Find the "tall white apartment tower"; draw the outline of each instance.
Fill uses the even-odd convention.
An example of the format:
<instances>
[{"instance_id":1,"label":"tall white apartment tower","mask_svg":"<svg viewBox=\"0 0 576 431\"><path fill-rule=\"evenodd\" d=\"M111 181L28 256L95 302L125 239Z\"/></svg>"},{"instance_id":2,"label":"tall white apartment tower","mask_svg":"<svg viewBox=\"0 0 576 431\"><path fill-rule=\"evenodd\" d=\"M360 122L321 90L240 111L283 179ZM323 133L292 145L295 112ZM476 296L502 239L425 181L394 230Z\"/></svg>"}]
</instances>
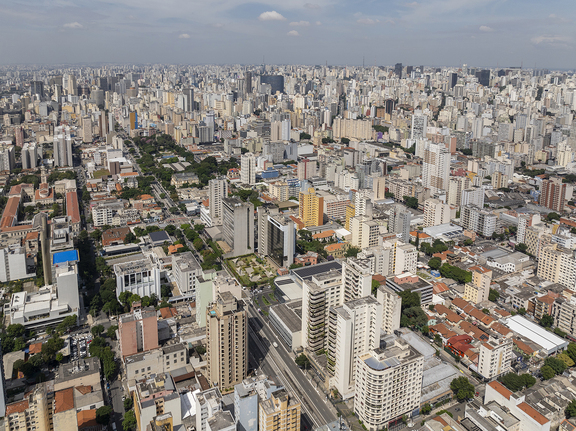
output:
<instances>
[{"instance_id":1,"label":"tall white apartment tower","mask_svg":"<svg viewBox=\"0 0 576 431\"><path fill-rule=\"evenodd\" d=\"M427 120L428 120L427 116L423 114L421 110L416 110L412 117L411 132L411 139L422 139L426 138L427 128Z\"/></svg>"},{"instance_id":2,"label":"tall white apartment tower","mask_svg":"<svg viewBox=\"0 0 576 431\"><path fill-rule=\"evenodd\" d=\"M212 225L222 225L222 216L223 212L222 199L228 197L228 184L226 178L220 177L209 181L209 211L210 217L212 221Z\"/></svg>"},{"instance_id":3,"label":"tall white apartment tower","mask_svg":"<svg viewBox=\"0 0 576 431\"><path fill-rule=\"evenodd\" d=\"M424 143L422 179L423 186L431 190L431 196L442 190L446 191L448 188L448 184L450 173L450 164L451 156L449 151L443 143L436 143L428 141Z\"/></svg>"},{"instance_id":4,"label":"tall white apartment tower","mask_svg":"<svg viewBox=\"0 0 576 431\"><path fill-rule=\"evenodd\" d=\"M241 156L241 181L243 184L252 185L256 183L256 161L255 157L253 153L247 153Z\"/></svg>"},{"instance_id":5,"label":"tall white apartment tower","mask_svg":"<svg viewBox=\"0 0 576 431\"><path fill-rule=\"evenodd\" d=\"M328 360L327 368L330 375L330 386L336 388L344 398L351 396L354 390L355 370L357 357L379 346L380 338L380 324L382 320L382 305L372 296L368 296L348 302L339 307L331 307L329 312L327 352Z\"/></svg>"},{"instance_id":6,"label":"tall white apartment tower","mask_svg":"<svg viewBox=\"0 0 576 431\"><path fill-rule=\"evenodd\" d=\"M69 129L60 126L55 128L54 135L54 165L57 167L69 166L73 166L72 155L73 157L72 148L72 141Z\"/></svg>"}]
</instances>

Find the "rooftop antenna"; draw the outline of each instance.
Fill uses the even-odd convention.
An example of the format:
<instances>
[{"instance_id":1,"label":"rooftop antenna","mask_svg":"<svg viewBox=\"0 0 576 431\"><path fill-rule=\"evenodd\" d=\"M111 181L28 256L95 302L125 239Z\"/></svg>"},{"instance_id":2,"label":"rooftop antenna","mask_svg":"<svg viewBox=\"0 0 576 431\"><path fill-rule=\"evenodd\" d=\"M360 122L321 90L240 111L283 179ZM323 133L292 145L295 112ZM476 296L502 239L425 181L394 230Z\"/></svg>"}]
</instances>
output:
<instances>
[{"instance_id":1,"label":"rooftop antenna","mask_svg":"<svg viewBox=\"0 0 576 431\"><path fill-rule=\"evenodd\" d=\"M363 55L363 70L365 67L365 58Z\"/></svg>"}]
</instances>

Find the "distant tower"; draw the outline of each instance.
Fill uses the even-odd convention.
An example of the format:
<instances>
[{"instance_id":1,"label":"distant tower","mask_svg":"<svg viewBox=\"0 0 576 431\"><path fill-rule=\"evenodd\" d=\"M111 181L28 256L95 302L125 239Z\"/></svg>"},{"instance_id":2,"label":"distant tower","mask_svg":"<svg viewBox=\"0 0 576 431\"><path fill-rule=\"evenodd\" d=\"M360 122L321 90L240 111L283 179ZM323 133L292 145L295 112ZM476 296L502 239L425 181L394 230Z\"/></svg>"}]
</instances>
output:
<instances>
[{"instance_id":1,"label":"distant tower","mask_svg":"<svg viewBox=\"0 0 576 431\"><path fill-rule=\"evenodd\" d=\"M43 165L41 168L41 183L47 183L47 174L45 166Z\"/></svg>"}]
</instances>

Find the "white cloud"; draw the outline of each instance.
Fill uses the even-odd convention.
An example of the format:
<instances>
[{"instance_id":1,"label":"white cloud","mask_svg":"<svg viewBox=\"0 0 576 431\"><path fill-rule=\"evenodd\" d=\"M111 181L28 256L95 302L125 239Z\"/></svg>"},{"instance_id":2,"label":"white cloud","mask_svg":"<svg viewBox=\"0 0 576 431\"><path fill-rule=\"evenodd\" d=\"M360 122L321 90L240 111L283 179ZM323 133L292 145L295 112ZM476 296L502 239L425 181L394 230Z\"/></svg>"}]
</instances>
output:
<instances>
[{"instance_id":1,"label":"white cloud","mask_svg":"<svg viewBox=\"0 0 576 431\"><path fill-rule=\"evenodd\" d=\"M180 39L189 39L190 37L190 35L186 33L182 33L184 34L181 34L177 37Z\"/></svg>"},{"instance_id":2,"label":"white cloud","mask_svg":"<svg viewBox=\"0 0 576 431\"><path fill-rule=\"evenodd\" d=\"M77 22L73 22L71 23L67 23L63 25L64 28L77 29L83 28L83 25Z\"/></svg>"},{"instance_id":3,"label":"white cloud","mask_svg":"<svg viewBox=\"0 0 576 431\"><path fill-rule=\"evenodd\" d=\"M310 25L310 22L306 21L299 21L297 22L292 22L288 25L293 26L297 26L306 27Z\"/></svg>"},{"instance_id":4,"label":"white cloud","mask_svg":"<svg viewBox=\"0 0 576 431\"><path fill-rule=\"evenodd\" d=\"M266 11L268 12L264 12L257 18L261 21L284 21L287 19L279 13L275 11Z\"/></svg>"},{"instance_id":5,"label":"white cloud","mask_svg":"<svg viewBox=\"0 0 576 431\"><path fill-rule=\"evenodd\" d=\"M298 32L296 30L292 30L287 33L288 36L297 37L295 36L300 36Z\"/></svg>"},{"instance_id":6,"label":"white cloud","mask_svg":"<svg viewBox=\"0 0 576 431\"><path fill-rule=\"evenodd\" d=\"M373 25L379 22L379 20L374 20L370 18L362 18L357 20L357 23L364 25Z\"/></svg>"},{"instance_id":7,"label":"white cloud","mask_svg":"<svg viewBox=\"0 0 576 431\"><path fill-rule=\"evenodd\" d=\"M319 21L315 21L317 22L315 24L319 26L323 24Z\"/></svg>"},{"instance_id":8,"label":"white cloud","mask_svg":"<svg viewBox=\"0 0 576 431\"><path fill-rule=\"evenodd\" d=\"M538 45L541 44L567 44L572 40L568 37L562 36L548 36L543 35L532 38L531 40L533 43Z\"/></svg>"},{"instance_id":9,"label":"white cloud","mask_svg":"<svg viewBox=\"0 0 576 431\"><path fill-rule=\"evenodd\" d=\"M313 10L318 10L322 8L318 5L313 4L309 3L305 3L304 6L305 8Z\"/></svg>"},{"instance_id":10,"label":"white cloud","mask_svg":"<svg viewBox=\"0 0 576 431\"><path fill-rule=\"evenodd\" d=\"M494 32L494 29L488 26L483 25L479 27L479 30L483 32Z\"/></svg>"}]
</instances>

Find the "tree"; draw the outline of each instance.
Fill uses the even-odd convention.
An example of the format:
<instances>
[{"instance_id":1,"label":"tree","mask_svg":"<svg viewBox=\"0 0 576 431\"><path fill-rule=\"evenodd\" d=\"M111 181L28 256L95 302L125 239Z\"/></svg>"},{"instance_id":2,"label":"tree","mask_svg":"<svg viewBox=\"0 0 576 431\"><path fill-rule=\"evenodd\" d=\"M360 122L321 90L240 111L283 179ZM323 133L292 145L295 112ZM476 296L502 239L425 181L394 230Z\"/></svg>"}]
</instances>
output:
<instances>
[{"instance_id":1,"label":"tree","mask_svg":"<svg viewBox=\"0 0 576 431\"><path fill-rule=\"evenodd\" d=\"M565 410L565 417L568 419L574 417L576 417L576 400L572 400L567 406Z\"/></svg>"},{"instance_id":2,"label":"tree","mask_svg":"<svg viewBox=\"0 0 576 431\"><path fill-rule=\"evenodd\" d=\"M430 404L428 403L427 403L422 406L421 411L422 414L429 414L431 412L432 408Z\"/></svg>"},{"instance_id":3,"label":"tree","mask_svg":"<svg viewBox=\"0 0 576 431\"><path fill-rule=\"evenodd\" d=\"M401 308L402 312L407 309L415 307L420 307L421 301L420 295L416 292L412 292L408 290L397 293L402 298Z\"/></svg>"},{"instance_id":4,"label":"tree","mask_svg":"<svg viewBox=\"0 0 576 431\"><path fill-rule=\"evenodd\" d=\"M127 233L124 240L124 244L137 243L138 243L138 241L135 235L131 231Z\"/></svg>"},{"instance_id":5,"label":"tree","mask_svg":"<svg viewBox=\"0 0 576 431\"><path fill-rule=\"evenodd\" d=\"M544 380L548 380L552 379L555 375L554 369L551 367L547 365L545 365L541 367L540 371Z\"/></svg>"},{"instance_id":6,"label":"tree","mask_svg":"<svg viewBox=\"0 0 576 431\"><path fill-rule=\"evenodd\" d=\"M311 139L311 135L307 133L303 132L301 132L300 135L300 140L307 140Z\"/></svg>"},{"instance_id":7,"label":"tree","mask_svg":"<svg viewBox=\"0 0 576 431\"><path fill-rule=\"evenodd\" d=\"M495 302L499 299L500 295L500 294L497 290L493 289L489 289L489 301Z\"/></svg>"},{"instance_id":8,"label":"tree","mask_svg":"<svg viewBox=\"0 0 576 431\"><path fill-rule=\"evenodd\" d=\"M23 336L25 333L25 327L21 324L12 324L8 326L6 330L6 334L7 336L12 338L19 337Z\"/></svg>"},{"instance_id":9,"label":"tree","mask_svg":"<svg viewBox=\"0 0 576 431\"><path fill-rule=\"evenodd\" d=\"M97 241L101 241L102 235L102 231L98 229L95 229L94 231L90 233L91 238L92 238Z\"/></svg>"},{"instance_id":10,"label":"tree","mask_svg":"<svg viewBox=\"0 0 576 431\"><path fill-rule=\"evenodd\" d=\"M123 431L130 431L135 429L137 424L135 414L133 410L131 410L125 413L124 419L122 423Z\"/></svg>"},{"instance_id":11,"label":"tree","mask_svg":"<svg viewBox=\"0 0 576 431\"><path fill-rule=\"evenodd\" d=\"M464 377L459 377L454 379L453 379L450 385L451 390L454 392L456 399L460 402L474 398L475 389L473 385L469 382L468 378Z\"/></svg>"},{"instance_id":12,"label":"tree","mask_svg":"<svg viewBox=\"0 0 576 431\"><path fill-rule=\"evenodd\" d=\"M125 399L123 403L125 411L128 411L132 409L133 407L133 399L129 397Z\"/></svg>"},{"instance_id":13,"label":"tree","mask_svg":"<svg viewBox=\"0 0 576 431\"><path fill-rule=\"evenodd\" d=\"M569 368L575 365L575 363L566 353L562 353L558 355L557 358L565 364L567 368Z\"/></svg>"},{"instance_id":14,"label":"tree","mask_svg":"<svg viewBox=\"0 0 576 431\"><path fill-rule=\"evenodd\" d=\"M77 316L75 315L71 315L73 316L68 316L64 318L62 322L57 326L57 330L62 333L68 330L77 325Z\"/></svg>"},{"instance_id":15,"label":"tree","mask_svg":"<svg viewBox=\"0 0 576 431\"><path fill-rule=\"evenodd\" d=\"M554 324L554 320L553 317L547 314L544 314L540 320L540 325L544 327L549 327L553 325Z\"/></svg>"},{"instance_id":16,"label":"tree","mask_svg":"<svg viewBox=\"0 0 576 431\"><path fill-rule=\"evenodd\" d=\"M576 343L569 343L566 352L571 359L576 362Z\"/></svg>"},{"instance_id":17,"label":"tree","mask_svg":"<svg viewBox=\"0 0 576 431\"><path fill-rule=\"evenodd\" d=\"M554 371L556 375L560 375L561 374L565 371L567 367L565 363L561 360L553 357L549 357L544 361L545 366L550 366Z\"/></svg>"},{"instance_id":18,"label":"tree","mask_svg":"<svg viewBox=\"0 0 576 431\"><path fill-rule=\"evenodd\" d=\"M104 326L100 324L98 325L96 325L91 328L91 332L94 337L98 337L103 331L104 333Z\"/></svg>"},{"instance_id":19,"label":"tree","mask_svg":"<svg viewBox=\"0 0 576 431\"><path fill-rule=\"evenodd\" d=\"M526 313L525 307L524 309L523 307L518 310L518 314L522 315L523 317Z\"/></svg>"},{"instance_id":20,"label":"tree","mask_svg":"<svg viewBox=\"0 0 576 431\"><path fill-rule=\"evenodd\" d=\"M295 360L296 364L301 368L305 368L306 369L310 364L310 362L308 358L305 354L301 353Z\"/></svg>"},{"instance_id":21,"label":"tree","mask_svg":"<svg viewBox=\"0 0 576 431\"><path fill-rule=\"evenodd\" d=\"M361 251L359 248L350 246L346 251L345 256L348 257L356 257L359 252Z\"/></svg>"},{"instance_id":22,"label":"tree","mask_svg":"<svg viewBox=\"0 0 576 431\"><path fill-rule=\"evenodd\" d=\"M415 209L419 208L418 207L418 200L416 197L404 196L403 197L404 201L407 207Z\"/></svg>"},{"instance_id":23,"label":"tree","mask_svg":"<svg viewBox=\"0 0 576 431\"><path fill-rule=\"evenodd\" d=\"M560 215L554 212L550 212L546 217L546 220L550 222L557 220L560 220Z\"/></svg>"},{"instance_id":24,"label":"tree","mask_svg":"<svg viewBox=\"0 0 576 431\"><path fill-rule=\"evenodd\" d=\"M533 386L536 382L535 378L529 374L525 374L519 375L515 373L511 372L504 375L499 379L503 385L513 392L521 391L524 387L529 387Z\"/></svg>"},{"instance_id":25,"label":"tree","mask_svg":"<svg viewBox=\"0 0 576 431\"><path fill-rule=\"evenodd\" d=\"M438 270L442 265L441 259L437 257L434 257L429 260L428 265L431 269L436 270Z\"/></svg>"},{"instance_id":26,"label":"tree","mask_svg":"<svg viewBox=\"0 0 576 431\"><path fill-rule=\"evenodd\" d=\"M111 406L105 405L100 407L96 410L96 421L97 423L102 425L106 425L109 423L111 415L113 414L113 410Z\"/></svg>"},{"instance_id":27,"label":"tree","mask_svg":"<svg viewBox=\"0 0 576 431\"><path fill-rule=\"evenodd\" d=\"M515 250L524 253L526 253L528 246L526 244L522 243L519 243L515 245Z\"/></svg>"},{"instance_id":28,"label":"tree","mask_svg":"<svg viewBox=\"0 0 576 431\"><path fill-rule=\"evenodd\" d=\"M483 307L482 311L484 314L489 315L490 315L490 311L488 309L484 308Z\"/></svg>"}]
</instances>

